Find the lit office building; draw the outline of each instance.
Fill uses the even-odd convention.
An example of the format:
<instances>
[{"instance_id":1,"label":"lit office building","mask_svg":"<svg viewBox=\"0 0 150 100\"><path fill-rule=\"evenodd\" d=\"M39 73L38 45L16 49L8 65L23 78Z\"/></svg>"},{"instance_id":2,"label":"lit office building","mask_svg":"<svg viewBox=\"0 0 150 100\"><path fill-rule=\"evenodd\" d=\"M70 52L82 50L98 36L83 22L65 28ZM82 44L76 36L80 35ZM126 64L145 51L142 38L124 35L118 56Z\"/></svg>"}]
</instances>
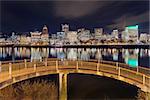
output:
<instances>
[{"instance_id":1,"label":"lit office building","mask_svg":"<svg viewBox=\"0 0 150 100\"><path fill-rule=\"evenodd\" d=\"M0 32L0 43L3 43L1 44L5 43L5 37L4 39L3 34L4 33Z\"/></svg>"},{"instance_id":2,"label":"lit office building","mask_svg":"<svg viewBox=\"0 0 150 100\"><path fill-rule=\"evenodd\" d=\"M88 41L91 37L90 32L90 30L85 30L78 33L78 39L84 42Z\"/></svg>"},{"instance_id":3,"label":"lit office building","mask_svg":"<svg viewBox=\"0 0 150 100\"><path fill-rule=\"evenodd\" d=\"M41 44L48 44L49 40L48 27L47 29L46 24L43 28L41 36L41 40L43 43Z\"/></svg>"},{"instance_id":4,"label":"lit office building","mask_svg":"<svg viewBox=\"0 0 150 100\"><path fill-rule=\"evenodd\" d=\"M117 39L118 39L118 36L119 34L118 30L113 30L111 34L112 38Z\"/></svg>"},{"instance_id":5,"label":"lit office building","mask_svg":"<svg viewBox=\"0 0 150 100\"><path fill-rule=\"evenodd\" d=\"M147 42L150 43L150 34L147 34Z\"/></svg>"},{"instance_id":6,"label":"lit office building","mask_svg":"<svg viewBox=\"0 0 150 100\"><path fill-rule=\"evenodd\" d=\"M57 32L57 39L64 39L66 36L65 32Z\"/></svg>"},{"instance_id":7,"label":"lit office building","mask_svg":"<svg viewBox=\"0 0 150 100\"><path fill-rule=\"evenodd\" d=\"M27 44L27 39L26 35L21 35L20 38L20 44Z\"/></svg>"},{"instance_id":8,"label":"lit office building","mask_svg":"<svg viewBox=\"0 0 150 100\"><path fill-rule=\"evenodd\" d=\"M62 31L66 33L69 31L69 25L67 24L61 24L62 28Z\"/></svg>"},{"instance_id":9,"label":"lit office building","mask_svg":"<svg viewBox=\"0 0 150 100\"><path fill-rule=\"evenodd\" d=\"M65 37L69 40L70 44L73 44L78 42L77 36L77 32L75 31L70 31L67 33L67 37Z\"/></svg>"},{"instance_id":10,"label":"lit office building","mask_svg":"<svg viewBox=\"0 0 150 100\"><path fill-rule=\"evenodd\" d=\"M35 31L37 32L30 32L31 36L31 43L34 44L39 44L41 39L41 32Z\"/></svg>"},{"instance_id":11,"label":"lit office building","mask_svg":"<svg viewBox=\"0 0 150 100\"><path fill-rule=\"evenodd\" d=\"M137 43L138 41L138 25L134 25L136 26L129 26L125 28L125 30L128 34L129 38L128 36L129 40L130 40Z\"/></svg>"},{"instance_id":12,"label":"lit office building","mask_svg":"<svg viewBox=\"0 0 150 100\"><path fill-rule=\"evenodd\" d=\"M147 34L145 33L141 33L139 39L141 42L147 42L148 40Z\"/></svg>"},{"instance_id":13,"label":"lit office building","mask_svg":"<svg viewBox=\"0 0 150 100\"><path fill-rule=\"evenodd\" d=\"M11 37L10 37L12 42L15 43L17 42L17 34L16 36L14 32L13 31Z\"/></svg>"},{"instance_id":14,"label":"lit office building","mask_svg":"<svg viewBox=\"0 0 150 100\"><path fill-rule=\"evenodd\" d=\"M77 30L78 34L80 32L82 32L86 29L85 28L81 28Z\"/></svg>"},{"instance_id":15,"label":"lit office building","mask_svg":"<svg viewBox=\"0 0 150 100\"><path fill-rule=\"evenodd\" d=\"M94 29L95 37L96 39L100 39L102 36L103 32L103 28L96 28Z\"/></svg>"},{"instance_id":16,"label":"lit office building","mask_svg":"<svg viewBox=\"0 0 150 100\"><path fill-rule=\"evenodd\" d=\"M122 31L121 36L122 41L127 42L128 42L129 38L128 33L126 31Z\"/></svg>"}]
</instances>

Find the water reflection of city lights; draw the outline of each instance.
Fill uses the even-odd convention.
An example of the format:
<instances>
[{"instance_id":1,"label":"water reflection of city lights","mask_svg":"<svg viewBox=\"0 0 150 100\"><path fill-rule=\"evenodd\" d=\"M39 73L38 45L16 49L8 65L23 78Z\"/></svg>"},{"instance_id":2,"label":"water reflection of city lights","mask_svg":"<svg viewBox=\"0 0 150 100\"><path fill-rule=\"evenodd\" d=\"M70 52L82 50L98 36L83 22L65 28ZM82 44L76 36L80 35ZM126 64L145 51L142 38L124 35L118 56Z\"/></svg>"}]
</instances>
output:
<instances>
[{"instance_id":1,"label":"water reflection of city lights","mask_svg":"<svg viewBox=\"0 0 150 100\"><path fill-rule=\"evenodd\" d=\"M0 47L0 59L10 58L16 60L14 59L20 58L18 59L29 58L32 60L42 60L40 59L51 57L63 59L78 60L76 59L86 60L95 59L100 60L104 59L102 60L119 61L123 62L125 63L130 65L128 66L134 67L139 65L139 61L142 61L143 59L143 57L150 57L150 50L148 49L118 49L112 48L114 49L100 48L32 48L18 47L14 48L10 47L4 48L5 47Z\"/></svg>"}]
</instances>

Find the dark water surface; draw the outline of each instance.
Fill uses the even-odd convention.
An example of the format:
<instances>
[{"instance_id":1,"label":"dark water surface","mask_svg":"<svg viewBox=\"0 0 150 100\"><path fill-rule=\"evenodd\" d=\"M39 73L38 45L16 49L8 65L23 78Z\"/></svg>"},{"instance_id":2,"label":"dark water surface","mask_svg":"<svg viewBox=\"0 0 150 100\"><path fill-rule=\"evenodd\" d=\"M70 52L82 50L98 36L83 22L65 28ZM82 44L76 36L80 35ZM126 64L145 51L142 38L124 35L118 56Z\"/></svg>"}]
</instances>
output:
<instances>
[{"instance_id":1,"label":"dark water surface","mask_svg":"<svg viewBox=\"0 0 150 100\"><path fill-rule=\"evenodd\" d=\"M78 60L76 59L88 60L93 59L97 59L111 61L116 61L128 64L132 67L142 66L145 67L150 67L150 61L149 63L150 57L150 50L148 49L143 49L139 48L133 49L120 49L98 48L31 48L21 47L17 48L7 47L0 47L0 60L2 61L11 60L16 61L14 60L25 59L29 59L33 60L34 59L51 58L69 59Z\"/></svg>"},{"instance_id":2,"label":"dark water surface","mask_svg":"<svg viewBox=\"0 0 150 100\"><path fill-rule=\"evenodd\" d=\"M75 60L79 59L86 60L95 59L111 61L117 61L128 64L132 67L142 66L145 67L150 68L150 62L149 64L150 54L150 50L148 49L137 49L139 48L133 49L124 49L94 48L29 48L21 47L17 48L7 47L1 47L0 50L0 60L2 61L11 60L15 61L16 60L25 59L29 59L33 60L37 59L39 60L43 58L51 58L70 59ZM71 100L105 100L111 100L109 99L117 100L115 99L120 100L124 99L127 100L131 99L135 99L135 96L137 96L137 92L138 88L134 86L128 84L114 79L103 77L93 75L79 74L69 74L68 77L68 99ZM58 75L46 75L48 76L44 76L36 78L37 79L42 79L54 81L58 86Z\"/></svg>"}]
</instances>

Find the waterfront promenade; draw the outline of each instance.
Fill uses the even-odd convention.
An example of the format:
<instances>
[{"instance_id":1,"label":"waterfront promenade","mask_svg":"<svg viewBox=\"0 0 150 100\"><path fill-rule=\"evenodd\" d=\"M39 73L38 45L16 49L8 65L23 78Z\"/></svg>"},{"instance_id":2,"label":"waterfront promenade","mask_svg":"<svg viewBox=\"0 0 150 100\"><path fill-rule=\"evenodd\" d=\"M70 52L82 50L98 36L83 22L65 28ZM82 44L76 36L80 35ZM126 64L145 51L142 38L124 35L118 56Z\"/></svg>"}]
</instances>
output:
<instances>
[{"instance_id":1,"label":"waterfront promenade","mask_svg":"<svg viewBox=\"0 0 150 100\"><path fill-rule=\"evenodd\" d=\"M91 74L101 76L108 77L119 80L138 87L139 88L143 91L147 93L150 93L150 70L149 68L145 68L138 66L137 68L133 68L129 67L129 65L117 62L106 61L88 60L90 61L74 60L64 60L52 58L47 58L49 59L43 59L43 61L32 61L32 62L29 60L20 60L13 62L9 61L5 61L0 63L0 89L5 88L5 87L20 81L35 77L51 74L59 74L59 94L60 100L66 100L67 98L67 75L72 73L76 73Z\"/></svg>"}]
</instances>

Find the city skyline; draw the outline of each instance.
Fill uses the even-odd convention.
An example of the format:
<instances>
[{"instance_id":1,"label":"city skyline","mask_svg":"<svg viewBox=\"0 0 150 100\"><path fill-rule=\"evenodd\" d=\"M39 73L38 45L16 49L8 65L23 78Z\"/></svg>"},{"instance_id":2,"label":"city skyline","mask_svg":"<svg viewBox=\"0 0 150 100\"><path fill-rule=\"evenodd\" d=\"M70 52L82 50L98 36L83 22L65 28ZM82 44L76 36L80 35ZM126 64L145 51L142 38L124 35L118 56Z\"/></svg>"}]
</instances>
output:
<instances>
[{"instance_id":1,"label":"city skyline","mask_svg":"<svg viewBox=\"0 0 150 100\"><path fill-rule=\"evenodd\" d=\"M101 1L82 1L78 0L78 1L29 1L1 1L1 18L0 22L1 24L0 31L6 33L10 33L14 31L17 32L28 32L36 30L41 30L42 26L46 24L48 26L50 34L51 33L56 33L56 32L61 30L61 28L60 24L65 23L69 24L71 30L76 30L79 28L86 28L90 30L94 28L104 28L104 32L105 31L109 33L114 29L118 28L117 29L121 30L122 29L126 26L133 25L139 25L139 30L142 32L149 32L149 1L105 1L107 2Z\"/></svg>"}]
</instances>

